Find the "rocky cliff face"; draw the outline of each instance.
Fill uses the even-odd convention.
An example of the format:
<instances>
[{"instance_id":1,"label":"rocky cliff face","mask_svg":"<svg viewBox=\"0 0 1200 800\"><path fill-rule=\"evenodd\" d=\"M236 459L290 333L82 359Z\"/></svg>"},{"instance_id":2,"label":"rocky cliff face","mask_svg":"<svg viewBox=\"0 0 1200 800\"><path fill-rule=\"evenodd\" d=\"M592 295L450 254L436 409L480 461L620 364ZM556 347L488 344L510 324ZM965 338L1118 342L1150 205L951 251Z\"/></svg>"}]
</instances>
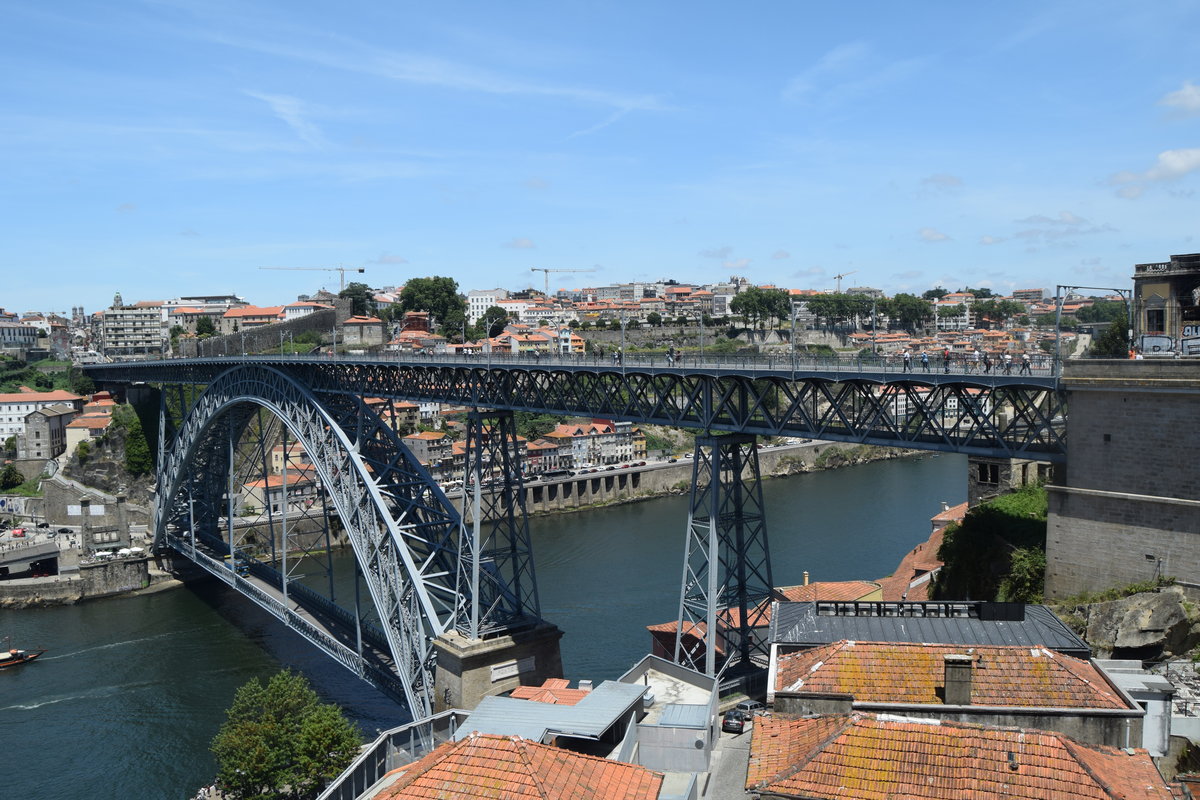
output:
<instances>
[{"instance_id":1,"label":"rocky cliff face","mask_svg":"<svg viewBox=\"0 0 1200 800\"><path fill-rule=\"evenodd\" d=\"M63 475L84 485L94 487L109 494L124 493L130 502L147 506L150 500L150 488L153 484L153 476L147 475L134 478L125 470L125 435L123 430L114 426L103 438L89 441L89 455L81 461L73 452L63 469Z\"/></svg>"},{"instance_id":2,"label":"rocky cliff face","mask_svg":"<svg viewBox=\"0 0 1200 800\"><path fill-rule=\"evenodd\" d=\"M1182 656L1200 645L1200 610L1181 586L1169 586L1156 591L1138 593L1121 599L1087 604L1055 606L1054 611L1091 645L1097 658L1132 658L1146 660Z\"/></svg>"}]
</instances>

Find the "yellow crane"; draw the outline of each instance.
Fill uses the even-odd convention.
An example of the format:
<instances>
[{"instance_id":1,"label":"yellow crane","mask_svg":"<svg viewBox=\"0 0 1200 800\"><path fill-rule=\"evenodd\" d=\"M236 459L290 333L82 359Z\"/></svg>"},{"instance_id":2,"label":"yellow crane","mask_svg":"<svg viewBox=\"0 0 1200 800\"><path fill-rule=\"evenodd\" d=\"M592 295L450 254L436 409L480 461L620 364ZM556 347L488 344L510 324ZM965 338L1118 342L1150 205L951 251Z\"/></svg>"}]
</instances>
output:
<instances>
[{"instance_id":1,"label":"yellow crane","mask_svg":"<svg viewBox=\"0 0 1200 800\"><path fill-rule=\"evenodd\" d=\"M265 270L309 271L339 272L340 276L340 287L339 291L345 289L345 274L348 272L361 274L365 272L365 268L360 267L356 268L334 267L315 267L311 268L301 267L267 266L263 266L258 269Z\"/></svg>"},{"instance_id":2,"label":"yellow crane","mask_svg":"<svg viewBox=\"0 0 1200 800\"><path fill-rule=\"evenodd\" d=\"M841 293L841 279L850 275L854 274L858 271L856 270L848 272L839 274L835 276L837 283L837 293Z\"/></svg>"},{"instance_id":3,"label":"yellow crane","mask_svg":"<svg viewBox=\"0 0 1200 800\"><path fill-rule=\"evenodd\" d=\"M547 297L549 296L548 289L549 273L576 273L593 272L594 268L582 269L552 268L531 268L531 271L540 271L544 273L545 277L545 288L544 292Z\"/></svg>"}]
</instances>

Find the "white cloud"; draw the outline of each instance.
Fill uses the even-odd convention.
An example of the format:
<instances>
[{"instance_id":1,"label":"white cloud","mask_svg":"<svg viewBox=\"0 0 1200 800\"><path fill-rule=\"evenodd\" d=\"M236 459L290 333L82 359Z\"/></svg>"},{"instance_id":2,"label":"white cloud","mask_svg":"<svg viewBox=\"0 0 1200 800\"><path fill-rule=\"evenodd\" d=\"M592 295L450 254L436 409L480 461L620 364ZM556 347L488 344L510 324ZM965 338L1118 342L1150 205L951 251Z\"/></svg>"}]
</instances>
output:
<instances>
[{"instance_id":1,"label":"white cloud","mask_svg":"<svg viewBox=\"0 0 1200 800\"><path fill-rule=\"evenodd\" d=\"M539 191L549 189L549 183L544 179L535 176L528 179L524 182L524 186L529 189Z\"/></svg>"},{"instance_id":2,"label":"white cloud","mask_svg":"<svg viewBox=\"0 0 1200 800\"><path fill-rule=\"evenodd\" d=\"M1166 95L1160 100L1158 104L1174 108L1180 115L1187 116L1200 115L1200 86L1197 86L1189 81L1185 81L1182 88Z\"/></svg>"},{"instance_id":3,"label":"white cloud","mask_svg":"<svg viewBox=\"0 0 1200 800\"><path fill-rule=\"evenodd\" d=\"M781 249L774 252L770 257L774 260L778 260L789 259L791 256L790 252Z\"/></svg>"},{"instance_id":4,"label":"white cloud","mask_svg":"<svg viewBox=\"0 0 1200 800\"><path fill-rule=\"evenodd\" d=\"M950 240L951 237L933 228L926 227L920 229L918 233L920 237L923 241L932 243Z\"/></svg>"},{"instance_id":5,"label":"white cloud","mask_svg":"<svg viewBox=\"0 0 1200 800\"><path fill-rule=\"evenodd\" d=\"M1002 237L996 237L985 235L980 237L979 244L987 246L998 244L1006 240Z\"/></svg>"},{"instance_id":6,"label":"white cloud","mask_svg":"<svg viewBox=\"0 0 1200 800\"><path fill-rule=\"evenodd\" d=\"M121 204L116 207L116 212L123 214L128 214L137 210L137 204L127 202Z\"/></svg>"},{"instance_id":7,"label":"white cloud","mask_svg":"<svg viewBox=\"0 0 1200 800\"><path fill-rule=\"evenodd\" d=\"M894 84L907 80L923 69L930 59L926 57L887 62L873 53L870 47L860 41L841 45L828 52L815 63L789 80L782 92L783 100L795 102L820 101L838 103L881 91Z\"/></svg>"},{"instance_id":8,"label":"white cloud","mask_svg":"<svg viewBox=\"0 0 1200 800\"><path fill-rule=\"evenodd\" d=\"M1125 171L1117 173L1111 177L1109 182L1120 187L1117 192L1118 196L1127 199L1135 199L1141 196L1145 188L1144 184L1178 179L1200 169L1200 148L1182 148L1162 152L1157 157L1154 165L1144 172L1140 173Z\"/></svg>"},{"instance_id":9,"label":"white cloud","mask_svg":"<svg viewBox=\"0 0 1200 800\"><path fill-rule=\"evenodd\" d=\"M856 42L841 45L828 52L815 64L792 78L784 89L784 96L788 99L801 99L805 95L816 90L819 84L829 78L864 63L869 53L869 49L865 43Z\"/></svg>"},{"instance_id":10,"label":"white cloud","mask_svg":"<svg viewBox=\"0 0 1200 800\"><path fill-rule=\"evenodd\" d=\"M382 253L379 257L370 261L370 263L385 265L400 265L409 263L406 258L388 253Z\"/></svg>"},{"instance_id":11,"label":"white cloud","mask_svg":"<svg viewBox=\"0 0 1200 800\"><path fill-rule=\"evenodd\" d=\"M324 138L318 127L303 117L303 104L299 99L286 95L275 95L243 90L246 95L265 102L276 116L290 127L300 139L313 146L321 146L325 144Z\"/></svg>"},{"instance_id":12,"label":"white cloud","mask_svg":"<svg viewBox=\"0 0 1200 800\"><path fill-rule=\"evenodd\" d=\"M503 247L511 249L534 249L535 247L534 243L530 239L522 237L517 237L503 244Z\"/></svg>"},{"instance_id":13,"label":"white cloud","mask_svg":"<svg viewBox=\"0 0 1200 800\"><path fill-rule=\"evenodd\" d=\"M747 258L740 258L738 259L723 261L723 267L731 269L743 269L751 263L751 259Z\"/></svg>"},{"instance_id":14,"label":"white cloud","mask_svg":"<svg viewBox=\"0 0 1200 800\"><path fill-rule=\"evenodd\" d=\"M717 248L703 250L698 253L701 256L707 258L722 259L726 259L732 254L733 248L730 246L726 245L721 247Z\"/></svg>"},{"instance_id":15,"label":"white cloud","mask_svg":"<svg viewBox=\"0 0 1200 800\"><path fill-rule=\"evenodd\" d=\"M947 190L961 188L963 184L961 178L948 174L934 174L922 180L922 184L938 189Z\"/></svg>"},{"instance_id":16,"label":"white cloud","mask_svg":"<svg viewBox=\"0 0 1200 800\"><path fill-rule=\"evenodd\" d=\"M1018 223L1025 224L1044 224L1073 226L1086 225L1088 220L1079 217L1072 212L1064 210L1059 212L1058 217L1051 217L1040 214L1017 220Z\"/></svg>"},{"instance_id":17,"label":"white cloud","mask_svg":"<svg viewBox=\"0 0 1200 800\"><path fill-rule=\"evenodd\" d=\"M1190 148L1164 151L1157 158L1155 165L1145 173L1145 178L1152 181L1163 180L1169 180L1181 177L1200 168L1200 148Z\"/></svg>"}]
</instances>

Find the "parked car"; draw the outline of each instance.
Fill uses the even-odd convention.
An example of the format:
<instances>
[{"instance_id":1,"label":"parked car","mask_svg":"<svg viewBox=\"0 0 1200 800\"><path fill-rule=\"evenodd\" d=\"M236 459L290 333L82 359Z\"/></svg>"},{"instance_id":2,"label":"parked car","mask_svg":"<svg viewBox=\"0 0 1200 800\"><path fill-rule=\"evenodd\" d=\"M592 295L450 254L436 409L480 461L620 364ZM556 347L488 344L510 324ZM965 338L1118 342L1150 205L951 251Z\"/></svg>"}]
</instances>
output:
<instances>
[{"instance_id":1,"label":"parked car","mask_svg":"<svg viewBox=\"0 0 1200 800\"><path fill-rule=\"evenodd\" d=\"M38 523L37 526L40 529L50 528L50 523L43 521L45 522Z\"/></svg>"},{"instance_id":2,"label":"parked car","mask_svg":"<svg viewBox=\"0 0 1200 800\"><path fill-rule=\"evenodd\" d=\"M734 710L742 711L748 718L765 712L765 706L760 702L752 700L749 700L738 703Z\"/></svg>"},{"instance_id":3,"label":"parked car","mask_svg":"<svg viewBox=\"0 0 1200 800\"><path fill-rule=\"evenodd\" d=\"M57 533L62 534L69 534L74 532L69 528L63 527L58 529L57 528Z\"/></svg>"},{"instance_id":4,"label":"parked car","mask_svg":"<svg viewBox=\"0 0 1200 800\"><path fill-rule=\"evenodd\" d=\"M668 459L668 463L676 463L678 460L678 458L673 457Z\"/></svg>"},{"instance_id":5,"label":"parked car","mask_svg":"<svg viewBox=\"0 0 1200 800\"><path fill-rule=\"evenodd\" d=\"M722 730L726 732L737 733L739 734L744 732L748 718L745 713L735 708L724 713L722 720Z\"/></svg>"},{"instance_id":6,"label":"parked car","mask_svg":"<svg viewBox=\"0 0 1200 800\"><path fill-rule=\"evenodd\" d=\"M616 467L610 465L605 468L605 471L613 471L617 468Z\"/></svg>"}]
</instances>

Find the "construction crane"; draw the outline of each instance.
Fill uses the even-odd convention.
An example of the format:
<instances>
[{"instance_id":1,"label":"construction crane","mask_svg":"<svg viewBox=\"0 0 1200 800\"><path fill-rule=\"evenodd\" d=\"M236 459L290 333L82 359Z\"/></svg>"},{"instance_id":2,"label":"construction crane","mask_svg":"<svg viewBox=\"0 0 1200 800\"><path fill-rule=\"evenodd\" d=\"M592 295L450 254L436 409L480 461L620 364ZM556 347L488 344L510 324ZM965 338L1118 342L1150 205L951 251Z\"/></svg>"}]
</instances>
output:
<instances>
[{"instance_id":1,"label":"construction crane","mask_svg":"<svg viewBox=\"0 0 1200 800\"><path fill-rule=\"evenodd\" d=\"M841 292L841 282L842 278L843 278L856 273L857 270L839 274L835 276L837 283L837 287L836 292L840 294Z\"/></svg>"},{"instance_id":2,"label":"construction crane","mask_svg":"<svg viewBox=\"0 0 1200 800\"><path fill-rule=\"evenodd\" d=\"M574 273L593 272L594 268L582 269L550 268L531 268L531 271L542 271L545 275L545 296L549 297L548 288L550 273Z\"/></svg>"},{"instance_id":3,"label":"construction crane","mask_svg":"<svg viewBox=\"0 0 1200 800\"><path fill-rule=\"evenodd\" d=\"M295 267L269 266L265 266L258 269L265 270L309 271L315 271L338 272L340 275L340 290L345 290L345 275L347 272L356 273L365 273L365 268L360 267L356 268L334 267L317 267L313 268Z\"/></svg>"}]
</instances>

